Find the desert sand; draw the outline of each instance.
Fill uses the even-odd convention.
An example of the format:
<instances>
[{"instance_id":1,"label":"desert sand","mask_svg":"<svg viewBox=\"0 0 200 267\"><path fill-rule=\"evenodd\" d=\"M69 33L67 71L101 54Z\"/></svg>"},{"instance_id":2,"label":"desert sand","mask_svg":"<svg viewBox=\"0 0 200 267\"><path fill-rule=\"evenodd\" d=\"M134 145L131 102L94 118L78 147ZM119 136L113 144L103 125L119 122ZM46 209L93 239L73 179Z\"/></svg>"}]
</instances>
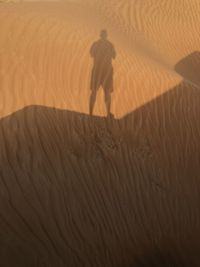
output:
<instances>
[{"instance_id":1,"label":"desert sand","mask_svg":"<svg viewBox=\"0 0 200 267\"><path fill-rule=\"evenodd\" d=\"M200 266L200 86L200 36L199 32L200 18L200 0L67 0L65 1L0 1L0 210L0 266L5 267L136 267L152 266L167 267L187 267ZM89 102L91 90L91 77L94 64L91 54L91 46L100 39L100 32L104 29L107 33L107 39L115 51L115 55L112 59L112 71L113 91L111 95L111 116L107 119L103 88L99 88L92 116L89 115ZM104 67L102 71L97 71L96 80L107 73ZM100 49L100 61L106 50Z\"/></svg>"}]
</instances>

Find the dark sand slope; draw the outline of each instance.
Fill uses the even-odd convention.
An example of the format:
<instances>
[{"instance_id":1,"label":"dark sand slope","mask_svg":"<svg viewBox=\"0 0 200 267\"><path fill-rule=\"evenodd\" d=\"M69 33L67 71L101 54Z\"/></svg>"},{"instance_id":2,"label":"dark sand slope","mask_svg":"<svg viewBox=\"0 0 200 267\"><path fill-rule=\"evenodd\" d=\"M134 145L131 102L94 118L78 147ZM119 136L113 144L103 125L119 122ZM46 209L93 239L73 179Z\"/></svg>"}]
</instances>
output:
<instances>
[{"instance_id":1,"label":"dark sand slope","mask_svg":"<svg viewBox=\"0 0 200 267\"><path fill-rule=\"evenodd\" d=\"M119 120L94 117L74 112L39 106L30 106L16 112L0 121L0 228L0 267L30 266L47 267L64 266L118 266L122 267L157 266L199 266L200 258L199 254L200 214L199 206L200 198L200 155L200 90L184 82L157 98Z\"/></svg>"}]
</instances>

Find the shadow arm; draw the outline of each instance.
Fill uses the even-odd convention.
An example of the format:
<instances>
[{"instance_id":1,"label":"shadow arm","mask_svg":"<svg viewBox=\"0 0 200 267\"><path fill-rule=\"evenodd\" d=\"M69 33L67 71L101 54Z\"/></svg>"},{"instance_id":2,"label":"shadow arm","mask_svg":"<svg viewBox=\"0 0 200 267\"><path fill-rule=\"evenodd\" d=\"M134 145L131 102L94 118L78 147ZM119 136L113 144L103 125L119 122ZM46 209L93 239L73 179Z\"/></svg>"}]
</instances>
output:
<instances>
[{"instance_id":1,"label":"shadow arm","mask_svg":"<svg viewBox=\"0 0 200 267\"><path fill-rule=\"evenodd\" d=\"M112 58L115 59L116 57L116 52L114 47L111 49L113 50L112 53Z\"/></svg>"},{"instance_id":2,"label":"shadow arm","mask_svg":"<svg viewBox=\"0 0 200 267\"><path fill-rule=\"evenodd\" d=\"M90 53L91 57L94 57L95 53L95 43L93 44L92 45L90 49Z\"/></svg>"}]
</instances>

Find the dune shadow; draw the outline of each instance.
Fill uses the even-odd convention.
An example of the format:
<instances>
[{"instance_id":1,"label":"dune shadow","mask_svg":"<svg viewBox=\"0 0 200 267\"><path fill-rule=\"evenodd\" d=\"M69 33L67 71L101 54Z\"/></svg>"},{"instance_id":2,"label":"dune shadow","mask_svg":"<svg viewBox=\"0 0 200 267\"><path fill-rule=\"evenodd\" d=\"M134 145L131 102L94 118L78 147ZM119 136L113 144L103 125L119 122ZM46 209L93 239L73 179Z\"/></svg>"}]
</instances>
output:
<instances>
[{"instance_id":1,"label":"dune shadow","mask_svg":"<svg viewBox=\"0 0 200 267\"><path fill-rule=\"evenodd\" d=\"M199 73L200 67L200 53L197 51L194 52L186 57L176 64L175 69L175 71L179 74L185 79L193 83L193 85L200 86L200 77Z\"/></svg>"},{"instance_id":2,"label":"dune shadow","mask_svg":"<svg viewBox=\"0 0 200 267\"><path fill-rule=\"evenodd\" d=\"M41 106L32 106L26 107L0 120L0 255L1 266L61 266L133 266L181 266L198 266L200 260L199 255L200 213L199 209L200 197L200 183L199 179L200 167L199 153L200 149L200 90L183 80L180 84L120 119L109 119L80 113ZM195 68L195 61L199 66L199 53L195 53L178 63L175 68L181 74L186 77L187 69ZM187 76L194 83L198 82L197 77ZM170 247L170 259L166 255ZM155 245L159 255L154 250Z\"/></svg>"}]
</instances>

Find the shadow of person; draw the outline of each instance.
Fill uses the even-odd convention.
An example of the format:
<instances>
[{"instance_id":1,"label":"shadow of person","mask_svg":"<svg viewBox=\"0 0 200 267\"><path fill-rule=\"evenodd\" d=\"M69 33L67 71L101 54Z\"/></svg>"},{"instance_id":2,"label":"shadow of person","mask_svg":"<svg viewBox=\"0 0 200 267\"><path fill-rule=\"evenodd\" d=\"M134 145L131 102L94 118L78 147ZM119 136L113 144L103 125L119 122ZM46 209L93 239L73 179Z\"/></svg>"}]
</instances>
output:
<instances>
[{"instance_id":1,"label":"shadow of person","mask_svg":"<svg viewBox=\"0 0 200 267\"><path fill-rule=\"evenodd\" d=\"M107 114L108 118L111 114L110 112L111 108L111 94L113 91L113 71L112 60L116 58L116 53L113 44L109 41L107 39L107 31L103 29L100 33L100 39L92 44L92 45L90 49L90 54L94 61L91 77L90 89L91 91L90 99L89 104L89 114L92 115L96 99L97 90L101 87L103 88Z\"/></svg>"}]
</instances>

